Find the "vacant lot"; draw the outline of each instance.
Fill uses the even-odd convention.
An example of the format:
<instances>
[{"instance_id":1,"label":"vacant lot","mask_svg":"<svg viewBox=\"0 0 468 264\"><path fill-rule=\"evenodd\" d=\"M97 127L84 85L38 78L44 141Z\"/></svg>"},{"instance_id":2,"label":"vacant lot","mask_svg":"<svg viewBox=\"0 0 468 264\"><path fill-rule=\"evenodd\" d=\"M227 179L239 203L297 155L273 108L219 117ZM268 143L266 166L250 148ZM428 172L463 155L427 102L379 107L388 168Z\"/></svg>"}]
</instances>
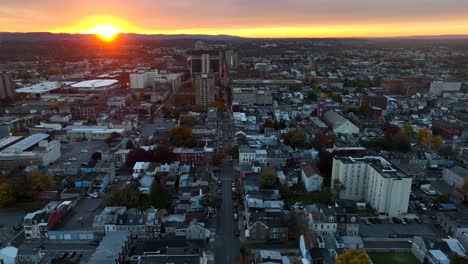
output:
<instances>
[{"instance_id":1,"label":"vacant lot","mask_svg":"<svg viewBox=\"0 0 468 264\"><path fill-rule=\"evenodd\" d=\"M388 263L397 264L418 264L419 262L416 258L415 256L408 252L390 253L384 253L370 252L368 253L374 264L384 264Z\"/></svg>"}]
</instances>

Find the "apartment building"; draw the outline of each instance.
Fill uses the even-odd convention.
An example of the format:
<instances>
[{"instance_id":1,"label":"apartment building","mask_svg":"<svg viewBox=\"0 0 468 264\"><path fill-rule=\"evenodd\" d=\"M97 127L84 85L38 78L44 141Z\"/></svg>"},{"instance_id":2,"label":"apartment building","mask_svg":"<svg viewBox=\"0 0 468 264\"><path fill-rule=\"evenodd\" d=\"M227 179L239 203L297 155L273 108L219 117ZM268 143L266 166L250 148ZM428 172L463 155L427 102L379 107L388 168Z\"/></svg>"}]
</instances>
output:
<instances>
[{"instance_id":1,"label":"apartment building","mask_svg":"<svg viewBox=\"0 0 468 264\"><path fill-rule=\"evenodd\" d=\"M398 169L391 163L380 156L368 156L360 157L338 156L333 159L332 176L332 191L335 187L335 180L339 180L345 186L345 190L341 192L340 198L357 201L364 201L374 208L378 213L390 216L397 216L407 213L410 193L411 191L412 178L407 175Z\"/></svg>"}]
</instances>

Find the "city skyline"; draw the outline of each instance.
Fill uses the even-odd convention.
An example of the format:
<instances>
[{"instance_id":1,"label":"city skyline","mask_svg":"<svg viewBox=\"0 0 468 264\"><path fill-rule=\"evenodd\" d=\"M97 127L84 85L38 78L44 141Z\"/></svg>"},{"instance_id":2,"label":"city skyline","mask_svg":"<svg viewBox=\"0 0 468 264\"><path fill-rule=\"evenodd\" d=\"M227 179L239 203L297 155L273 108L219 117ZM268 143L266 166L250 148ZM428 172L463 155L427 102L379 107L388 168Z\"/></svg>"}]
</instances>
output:
<instances>
[{"instance_id":1,"label":"city skyline","mask_svg":"<svg viewBox=\"0 0 468 264\"><path fill-rule=\"evenodd\" d=\"M312 1L296 0L286 2L278 1L258 1L232 0L216 1L208 0L198 4L191 1L156 1L138 0L131 3L112 0L95 2L87 0L74 3L67 3L55 0L48 0L39 2L27 0L22 2L1 1L0 31L11 32L91 33L100 33L104 27L115 33L168 34L204 34L213 35L224 34L245 37L385 37L435 35L459 35L468 34L468 20L467 16L468 4L458 1L443 1L427 0L414 2L381 0L381 1L358 0L352 1L332 1L316 0Z\"/></svg>"}]
</instances>

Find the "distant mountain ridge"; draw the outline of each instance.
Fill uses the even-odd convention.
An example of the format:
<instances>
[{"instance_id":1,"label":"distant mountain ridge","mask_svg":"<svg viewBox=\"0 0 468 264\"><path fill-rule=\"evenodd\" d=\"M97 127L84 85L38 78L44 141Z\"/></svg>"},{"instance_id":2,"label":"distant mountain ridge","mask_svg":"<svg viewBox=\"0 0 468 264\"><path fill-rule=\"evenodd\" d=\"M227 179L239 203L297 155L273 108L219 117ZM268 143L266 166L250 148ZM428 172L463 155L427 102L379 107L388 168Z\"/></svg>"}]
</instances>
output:
<instances>
[{"instance_id":1,"label":"distant mountain ridge","mask_svg":"<svg viewBox=\"0 0 468 264\"><path fill-rule=\"evenodd\" d=\"M128 38L136 40L165 40L188 39L212 41L239 41L251 39L259 40L266 39L264 40L287 39L287 38L247 38L222 34L218 35L190 34L175 34L173 35L157 34L122 33L121 38ZM22 33L8 32L0 32L0 42L7 41L39 41L62 40L77 40L81 39L94 38L94 34L79 34L61 33L39 32L26 32ZM412 36L390 37L366 37L322 38L316 38L312 37L308 38L290 38L291 39L360 39L424 39L431 40L429 39L440 40L445 39L449 40L454 39L468 39L468 35L427 35L423 36Z\"/></svg>"},{"instance_id":2,"label":"distant mountain ridge","mask_svg":"<svg viewBox=\"0 0 468 264\"><path fill-rule=\"evenodd\" d=\"M11 41L15 40L34 41L57 40L74 40L81 39L94 38L94 34L80 34L60 33L38 32L12 33L10 32L0 32L0 41ZM146 40L165 40L186 39L190 39L220 41L227 41L244 40L245 38L240 37L236 36L224 35L209 35L181 34L168 35L160 34L148 34L126 33L122 33L120 37L127 38Z\"/></svg>"}]
</instances>

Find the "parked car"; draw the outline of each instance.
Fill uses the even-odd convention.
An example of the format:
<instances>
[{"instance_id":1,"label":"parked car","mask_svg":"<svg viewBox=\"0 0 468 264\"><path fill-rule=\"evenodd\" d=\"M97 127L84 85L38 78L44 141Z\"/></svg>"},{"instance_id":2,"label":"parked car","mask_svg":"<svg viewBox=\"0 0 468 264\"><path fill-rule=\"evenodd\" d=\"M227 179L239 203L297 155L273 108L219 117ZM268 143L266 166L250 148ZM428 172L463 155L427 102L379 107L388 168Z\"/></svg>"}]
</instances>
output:
<instances>
[{"instance_id":1,"label":"parked car","mask_svg":"<svg viewBox=\"0 0 468 264\"><path fill-rule=\"evenodd\" d=\"M402 222L401 219L400 219L396 217L392 217L392 219L395 223L400 224Z\"/></svg>"},{"instance_id":2,"label":"parked car","mask_svg":"<svg viewBox=\"0 0 468 264\"><path fill-rule=\"evenodd\" d=\"M382 224L382 220L379 218L374 218L374 222L377 224Z\"/></svg>"},{"instance_id":3,"label":"parked car","mask_svg":"<svg viewBox=\"0 0 468 264\"><path fill-rule=\"evenodd\" d=\"M369 219L366 219L365 222L367 225L370 225L371 223Z\"/></svg>"},{"instance_id":4,"label":"parked car","mask_svg":"<svg viewBox=\"0 0 468 264\"><path fill-rule=\"evenodd\" d=\"M404 219L400 219L401 223L401 224L406 225L407 223Z\"/></svg>"},{"instance_id":5,"label":"parked car","mask_svg":"<svg viewBox=\"0 0 468 264\"><path fill-rule=\"evenodd\" d=\"M238 217L237 213L234 213L234 217L233 215L234 220L238 220Z\"/></svg>"},{"instance_id":6,"label":"parked car","mask_svg":"<svg viewBox=\"0 0 468 264\"><path fill-rule=\"evenodd\" d=\"M389 218L388 220L390 224L394 224L395 223L392 218Z\"/></svg>"},{"instance_id":7,"label":"parked car","mask_svg":"<svg viewBox=\"0 0 468 264\"><path fill-rule=\"evenodd\" d=\"M408 224L413 222L413 220L411 218L403 217L403 219L407 224L408 222Z\"/></svg>"},{"instance_id":8,"label":"parked car","mask_svg":"<svg viewBox=\"0 0 468 264\"><path fill-rule=\"evenodd\" d=\"M415 218L415 222L419 223L417 224L422 224L422 222L419 218Z\"/></svg>"}]
</instances>

